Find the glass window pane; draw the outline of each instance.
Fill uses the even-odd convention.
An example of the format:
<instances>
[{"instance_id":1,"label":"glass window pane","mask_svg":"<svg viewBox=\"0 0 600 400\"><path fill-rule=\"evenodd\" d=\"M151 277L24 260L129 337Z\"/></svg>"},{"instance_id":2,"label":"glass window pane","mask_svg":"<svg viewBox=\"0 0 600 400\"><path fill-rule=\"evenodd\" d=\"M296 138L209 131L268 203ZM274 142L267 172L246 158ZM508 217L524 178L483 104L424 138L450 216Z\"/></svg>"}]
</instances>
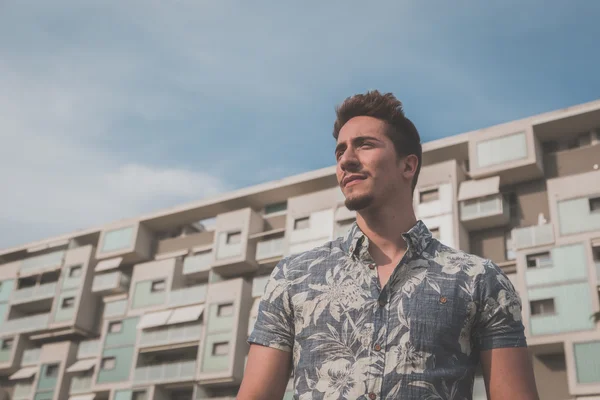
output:
<instances>
[{"instance_id":1,"label":"glass window pane","mask_svg":"<svg viewBox=\"0 0 600 400\"><path fill-rule=\"evenodd\" d=\"M110 252L125 249L131 247L133 235L134 227L130 226L131 227L127 227L106 232L104 236L102 247L102 252Z\"/></svg>"}]
</instances>

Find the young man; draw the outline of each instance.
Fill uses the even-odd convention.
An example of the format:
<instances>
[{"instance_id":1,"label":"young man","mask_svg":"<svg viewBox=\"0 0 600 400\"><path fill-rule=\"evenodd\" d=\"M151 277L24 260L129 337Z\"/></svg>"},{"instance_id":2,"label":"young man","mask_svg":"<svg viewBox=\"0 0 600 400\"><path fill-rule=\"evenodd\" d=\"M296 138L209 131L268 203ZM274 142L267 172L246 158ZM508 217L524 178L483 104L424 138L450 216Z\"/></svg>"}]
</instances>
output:
<instances>
[{"instance_id":1,"label":"young man","mask_svg":"<svg viewBox=\"0 0 600 400\"><path fill-rule=\"evenodd\" d=\"M292 367L296 399L449 399L471 399L475 368L481 363L489 400L533 400L538 398L521 318L521 302L511 283L498 267L490 261L448 247L435 240L422 221L417 221L412 205L412 196L421 166L421 143L416 127L404 116L401 104L393 95L373 91L346 99L338 109L334 129L337 176L348 209L357 211L357 221L346 236L304 253L285 258L274 269L259 308L259 315L249 341L251 345L244 379L238 396L240 400L281 399Z\"/></svg>"}]
</instances>

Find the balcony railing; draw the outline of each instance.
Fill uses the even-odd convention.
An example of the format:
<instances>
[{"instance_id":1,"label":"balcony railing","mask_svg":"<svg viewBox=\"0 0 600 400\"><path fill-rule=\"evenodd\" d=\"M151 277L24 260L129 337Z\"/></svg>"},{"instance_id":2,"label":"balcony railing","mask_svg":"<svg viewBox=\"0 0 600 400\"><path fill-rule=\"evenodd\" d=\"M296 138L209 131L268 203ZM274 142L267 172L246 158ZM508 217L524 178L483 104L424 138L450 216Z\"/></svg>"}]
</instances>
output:
<instances>
[{"instance_id":1,"label":"balcony railing","mask_svg":"<svg viewBox=\"0 0 600 400\"><path fill-rule=\"evenodd\" d=\"M22 261L20 269L20 274L29 274L37 272L37 271L42 272L49 269L55 268L59 269L62 264L65 252L63 251L59 251L51 253L42 255L28 258Z\"/></svg>"},{"instance_id":2,"label":"balcony railing","mask_svg":"<svg viewBox=\"0 0 600 400\"><path fill-rule=\"evenodd\" d=\"M15 385L12 397L12 399L17 400L25 400L30 399L32 394L33 394L33 383L28 383L20 382Z\"/></svg>"},{"instance_id":3,"label":"balcony railing","mask_svg":"<svg viewBox=\"0 0 600 400\"><path fill-rule=\"evenodd\" d=\"M184 381L194 379L196 362L194 361L186 361L180 362L169 363L139 367L135 368L134 379L134 383L157 383L155 384L173 381Z\"/></svg>"},{"instance_id":4,"label":"balcony railing","mask_svg":"<svg viewBox=\"0 0 600 400\"><path fill-rule=\"evenodd\" d=\"M597 277L597 281L600 286L600 260L599 260L595 261L595 262Z\"/></svg>"},{"instance_id":5,"label":"balcony railing","mask_svg":"<svg viewBox=\"0 0 600 400\"><path fill-rule=\"evenodd\" d=\"M96 339L97 340L88 340L80 342L78 348L77 359L92 357L98 355L100 352L100 344L101 344L100 340Z\"/></svg>"},{"instance_id":6,"label":"balcony railing","mask_svg":"<svg viewBox=\"0 0 600 400\"><path fill-rule=\"evenodd\" d=\"M207 285L205 284L184 288L173 290L169 292L168 307L174 307L188 305L192 304L205 302L206 299Z\"/></svg>"},{"instance_id":7,"label":"balcony railing","mask_svg":"<svg viewBox=\"0 0 600 400\"><path fill-rule=\"evenodd\" d=\"M41 349L39 348L33 348L35 349L30 349L24 350L22 358L21 365L22 366L34 365L39 363L41 353Z\"/></svg>"},{"instance_id":8,"label":"balcony railing","mask_svg":"<svg viewBox=\"0 0 600 400\"><path fill-rule=\"evenodd\" d=\"M282 237L271 239L258 242L256 248L256 259L258 260L281 256L283 255L284 238Z\"/></svg>"},{"instance_id":9,"label":"balcony railing","mask_svg":"<svg viewBox=\"0 0 600 400\"><path fill-rule=\"evenodd\" d=\"M554 243L554 236L552 224L546 224L542 225L537 225L521 228L517 228L512 231L512 238L516 249L521 249L550 244Z\"/></svg>"},{"instance_id":10,"label":"balcony railing","mask_svg":"<svg viewBox=\"0 0 600 400\"><path fill-rule=\"evenodd\" d=\"M184 261L183 270L183 274L190 274L200 272L207 272L210 270L213 257L212 252L206 252L186 257Z\"/></svg>"},{"instance_id":11,"label":"balcony railing","mask_svg":"<svg viewBox=\"0 0 600 400\"><path fill-rule=\"evenodd\" d=\"M118 290L127 290L129 286L130 281L130 277L124 274L120 271L113 271L113 272L96 275L93 280L92 289L93 292L98 292Z\"/></svg>"},{"instance_id":12,"label":"balcony railing","mask_svg":"<svg viewBox=\"0 0 600 400\"><path fill-rule=\"evenodd\" d=\"M93 380L93 375L86 375L82 376L74 376L71 378L70 393L71 394L86 392L89 392L92 386Z\"/></svg>"},{"instance_id":13,"label":"balcony railing","mask_svg":"<svg viewBox=\"0 0 600 400\"><path fill-rule=\"evenodd\" d=\"M40 314L32 316L9 320L0 325L0 334L12 334L36 331L45 330L49 323L50 314Z\"/></svg>"},{"instance_id":14,"label":"balcony railing","mask_svg":"<svg viewBox=\"0 0 600 400\"><path fill-rule=\"evenodd\" d=\"M267 285L270 278L270 275L264 275L262 276L258 276L253 279L252 286L252 297L254 298L258 297L262 297L265 291L266 285Z\"/></svg>"},{"instance_id":15,"label":"balcony railing","mask_svg":"<svg viewBox=\"0 0 600 400\"><path fill-rule=\"evenodd\" d=\"M140 346L155 346L186 342L191 341L198 341L201 339L202 331L202 324L189 325L171 326L166 328L148 331L144 329L141 333L139 342Z\"/></svg>"},{"instance_id":16,"label":"balcony railing","mask_svg":"<svg viewBox=\"0 0 600 400\"><path fill-rule=\"evenodd\" d=\"M121 316L126 313L128 303L127 299L123 299L125 300L120 300L108 302L105 304L104 315L105 318L110 317Z\"/></svg>"},{"instance_id":17,"label":"balcony railing","mask_svg":"<svg viewBox=\"0 0 600 400\"><path fill-rule=\"evenodd\" d=\"M18 303L29 302L39 300L46 298L53 298L56 294L56 289L58 283L54 282L44 284L20 289L13 292L11 300L11 303Z\"/></svg>"},{"instance_id":18,"label":"balcony railing","mask_svg":"<svg viewBox=\"0 0 600 400\"><path fill-rule=\"evenodd\" d=\"M461 202L461 220L469 220L493 215L502 214L503 210L503 199L501 195L496 195L482 198L475 200L466 200Z\"/></svg>"}]
</instances>

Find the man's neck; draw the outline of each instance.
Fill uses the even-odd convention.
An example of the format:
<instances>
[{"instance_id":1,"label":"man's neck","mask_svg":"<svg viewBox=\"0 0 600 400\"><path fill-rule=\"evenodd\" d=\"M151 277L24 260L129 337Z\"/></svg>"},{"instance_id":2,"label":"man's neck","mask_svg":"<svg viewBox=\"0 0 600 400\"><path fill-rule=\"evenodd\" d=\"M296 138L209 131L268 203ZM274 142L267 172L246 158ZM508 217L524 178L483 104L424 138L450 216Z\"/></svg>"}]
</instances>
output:
<instances>
[{"instance_id":1,"label":"man's neck","mask_svg":"<svg viewBox=\"0 0 600 400\"><path fill-rule=\"evenodd\" d=\"M378 265L384 265L395 264L400 261L407 249L407 245L402 234L408 231L416 224L417 220L412 205L411 200L406 207L398 207L398 203L392 206L379 207L376 209L370 208L357 212L357 223L361 230L369 240L369 251L371 256Z\"/></svg>"}]
</instances>

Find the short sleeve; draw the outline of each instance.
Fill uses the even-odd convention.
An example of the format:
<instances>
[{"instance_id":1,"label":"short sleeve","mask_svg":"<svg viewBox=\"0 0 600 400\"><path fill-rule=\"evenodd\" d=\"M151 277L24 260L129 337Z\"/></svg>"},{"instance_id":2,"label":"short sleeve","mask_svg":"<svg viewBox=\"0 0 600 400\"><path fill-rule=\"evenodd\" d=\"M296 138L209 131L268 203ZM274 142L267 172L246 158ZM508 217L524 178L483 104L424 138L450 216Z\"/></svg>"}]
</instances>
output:
<instances>
[{"instance_id":1,"label":"short sleeve","mask_svg":"<svg viewBox=\"0 0 600 400\"><path fill-rule=\"evenodd\" d=\"M522 318L522 307L521 300L512 283L501 269L488 259L484 264L484 272L476 281L475 294L479 305L477 317L473 332L474 342L480 351L502 348L527 347Z\"/></svg>"},{"instance_id":2,"label":"short sleeve","mask_svg":"<svg viewBox=\"0 0 600 400\"><path fill-rule=\"evenodd\" d=\"M285 276L286 264L284 259L278 263L272 272L259 305L257 318L253 330L248 339L248 343L261 345L289 352L292 351L294 339L294 322L289 291L290 286Z\"/></svg>"}]
</instances>

